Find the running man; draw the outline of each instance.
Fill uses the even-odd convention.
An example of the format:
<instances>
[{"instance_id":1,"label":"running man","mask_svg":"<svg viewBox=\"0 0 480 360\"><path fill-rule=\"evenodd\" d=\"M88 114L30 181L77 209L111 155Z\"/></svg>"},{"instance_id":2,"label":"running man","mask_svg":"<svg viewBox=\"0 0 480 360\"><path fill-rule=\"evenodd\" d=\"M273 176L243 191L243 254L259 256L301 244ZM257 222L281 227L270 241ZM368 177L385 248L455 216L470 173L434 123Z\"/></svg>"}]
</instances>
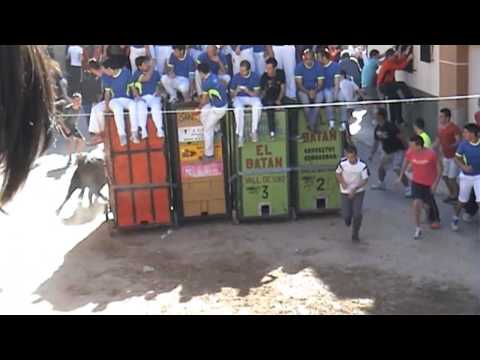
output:
<instances>
[{"instance_id":1,"label":"running man","mask_svg":"<svg viewBox=\"0 0 480 360\"><path fill-rule=\"evenodd\" d=\"M449 195L444 201L444 203L453 203L457 201L459 189L458 188L457 180L460 170L455 161L455 153L457 148L461 141L461 130L451 119L451 111L447 107L440 110L438 122L437 138L433 145L433 149L439 151L442 157L443 169L443 179L448 189Z\"/></svg>"},{"instance_id":2,"label":"running man","mask_svg":"<svg viewBox=\"0 0 480 360\"><path fill-rule=\"evenodd\" d=\"M420 136L423 139L424 143L424 148L432 148L432 143L431 139L429 135L425 130L425 123L423 119L421 118L417 118L414 123L413 127L415 134Z\"/></svg>"},{"instance_id":3,"label":"running man","mask_svg":"<svg viewBox=\"0 0 480 360\"><path fill-rule=\"evenodd\" d=\"M436 190L442 174L442 166L440 161L436 154L433 150L424 147L423 137L415 135L410 138L409 149L406 154L399 177L398 182L401 182L407 169L411 166L412 172L412 178L411 187L412 191L414 215L416 227L414 235L414 239L419 239L422 235L422 230L420 222L421 211L425 205L429 207L429 219L432 229L440 229L440 220L439 211L434 196Z\"/></svg>"},{"instance_id":4,"label":"running man","mask_svg":"<svg viewBox=\"0 0 480 360\"><path fill-rule=\"evenodd\" d=\"M461 142L455 154L455 161L462 171L459 177L459 192L458 203L455 208L455 213L453 217L451 226L453 231L458 231L459 227L459 216L463 208L468 201L472 190L474 190L477 204L480 204L480 140L479 138L480 128L475 124L470 123L465 126L463 133L464 141Z\"/></svg>"},{"instance_id":5,"label":"running man","mask_svg":"<svg viewBox=\"0 0 480 360\"><path fill-rule=\"evenodd\" d=\"M361 225L363 216L362 211L365 191L369 176L369 171L367 165L358 158L358 153L356 147L352 145L346 148L346 157L341 160L336 170L336 177L340 187L342 203L342 214L348 227L352 224L353 219L352 241L359 242L359 232Z\"/></svg>"},{"instance_id":6,"label":"running man","mask_svg":"<svg viewBox=\"0 0 480 360\"><path fill-rule=\"evenodd\" d=\"M386 190L385 181L386 173L389 168L392 168L395 173L400 174L404 156L404 152L406 148L406 144L398 128L395 124L386 121L387 114L385 109L379 108L376 113L377 125L374 131L374 145L369 160L371 162L381 142L383 151L378 172L379 182L371 187L374 190ZM411 192L408 180L405 175L402 178L402 182L405 188L405 197L411 197Z\"/></svg>"}]
</instances>

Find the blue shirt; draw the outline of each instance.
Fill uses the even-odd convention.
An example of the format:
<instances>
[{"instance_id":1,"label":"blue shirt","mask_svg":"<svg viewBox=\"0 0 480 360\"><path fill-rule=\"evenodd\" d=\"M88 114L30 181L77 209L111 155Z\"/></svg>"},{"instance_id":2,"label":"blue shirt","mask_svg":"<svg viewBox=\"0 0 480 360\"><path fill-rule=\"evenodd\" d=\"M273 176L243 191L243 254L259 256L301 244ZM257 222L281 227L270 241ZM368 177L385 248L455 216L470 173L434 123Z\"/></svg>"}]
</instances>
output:
<instances>
[{"instance_id":1,"label":"blue shirt","mask_svg":"<svg viewBox=\"0 0 480 360\"><path fill-rule=\"evenodd\" d=\"M127 68L123 68L120 72L116 77L112 77L107 75L102 75L102 84L106 92L107 90L112 92L111 98L128 98L128 92L129 86L131 82L131 73Z\"/></svg>"},{"instance_id":2,"label":"blue shirt","mask_svg":"<svg viewBox=\"0 0 480 360\"><path fill-rule=\"evenodd\" d=\"M260 53L265 51L265 45L253 45L253 49L254 53Z\"/></svg>"},{"instance_id":3,"label":"blue shirt","mask_svg":"<svg viewBox=\"0 0 480 360\"><path fill-rule=\"evenodd\" d=\"M331 62L331 63L323 67L324 71L325 78L324 83L324 88L326 89L330 89L334 88L335 83L334 81L335 77L339 77L340 75L340 65L336 62Z\"/></svg>"},{"instance_id":4,"label":"blue shirt","mask_svg":"<svg viewBox=\"0 0 480 360\"><path fill-rule=\"evenodd\" d=\"M173 52L169 58L167 66L170 68L172 68L176 76L181 76L186 78L193 77L196 69L194 60L189 54L185 54L184 59L178 59Z\"/></svg>"},{"instance_id":5,"label":"blue shirt","mask_svg":"<svg viewBox=\"0 0 480 360\"><path fill-rule=\"evenodd\" d=\"M215 107L223 107L227 105L227 91L225 86L219 79L217 75L211 73L206 79L202 81L202 91L208 95L210 104Z\"/></svg>"},{"instance_id":6,"label":"blue shirt","mask_svg":"<svg viewBox=\"0 0 480 360\"><path fill-rule=\"evenodd\" d=\"M303 61L298 63L295 70L295 77L302 80L303 85L307 90L311 90L317 88L318 80L325 78L323 67L315 60L311 68L309 68L305 65Z\"/></svg>"},{"instance_id":7,"label":"blue shirt","mask_svg":"<svg viewBox=\"0 0 480 360\"><path fill-rule=\"evenodd\" d=\"M362 88L373 87L371 86L376 86L376 72L379 66L379 61L375 58L370 58L364 66L361 77L362 87Z\"/></svg>"},{"instance_id":8,"label":"blue shirt","mask_svg":"<svg viewBox=\"0 0 480 360\"><path fill-rule=\"evenodd\" d=\"M207 52L202 52L199 56L197 60L197 63L206 63L210 66L210 70L213 74L218 75L220 67L220 65L214 62L208 57ZM226 69L227 65L227 61L225 55L222 53L218 53L220 60Z\"/></svg>"},{"instance_id":9,"label":"blue shirt","mask_svg":"<svg viewBox=\"0 0 480 360\"><path fill-rule=\"evenodd\" d=\"M473 171L469 173L463 173L468 176L473 176L480 175L480 139L475 145L465 140L459 144L456 153L457 156L463 158L465 164L472 167Z\"/></svg>"},{"instance_id":10,"label":"blue shirt","mask_svg":"<svg viewBox=\"0 0 480 360\"><path fill-rule=\"evenodd\" d=\"M230 83L230 89L235 91L237 87L241 87L242 86L247 88L251 91L260 89L260 82L259 78L257 74L251 71L248 77L244 77L239 73L236 74L233 78ZM251 96L244 92L245 91L240 91L237 95L238 96Z\"/></svg>"},{"instance_id":11,"label":"blue shirt","mask_svg":"<svg viewBox=\"0 0 480 360\"><path fill-rule=\"evenodd\" d=\"M246 49L251 48L254 46L252 45L229 45L231 46L233 51L235 51L236 47L239 46L240 46L240 49L241 51Z\"/></svg>"},{"instance_id":12,"label":"blue shirt","mask_svg":"<svg viewBox=\"0 0 480 360\"><path fill-rule=\"evenodd\" d=\"M154 95L156 91L157 87L157 85L160 81L161 79L160 75L157 71L153 71L153 72L149 80L145 82L140 82L139 79L142 74L144 73L139 70L136 70L132 78L133 85L136 87L139 92L141 96L146 95Z\"/></svg>"}]
</instances>

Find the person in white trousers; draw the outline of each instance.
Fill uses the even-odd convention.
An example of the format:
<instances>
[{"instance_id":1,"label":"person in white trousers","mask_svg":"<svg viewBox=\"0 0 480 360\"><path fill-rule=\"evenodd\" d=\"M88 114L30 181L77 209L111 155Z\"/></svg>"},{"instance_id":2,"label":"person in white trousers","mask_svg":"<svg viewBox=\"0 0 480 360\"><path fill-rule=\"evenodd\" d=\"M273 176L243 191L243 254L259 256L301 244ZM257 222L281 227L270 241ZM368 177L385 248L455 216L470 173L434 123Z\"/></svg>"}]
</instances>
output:
<instances>
[{"instance_id":1,"label":"person in white trousers","mask_svg":"<svg viewBox=\"0 0 480 360\"><path fill-rule=\"evenodd\" d=\"M208 63L211 73L217 75L220 81L227 87L231 79L230 75L227 74L228 66L227 61L225 55L219 51L219 45L208 45L206 51L201 53L196 60L197 64L204 63ZM201 86L202 82L202 78L197 69L195 76L195 81L197 94L201 95L202 91Z\"/></svg>"},{"instance_id":2,"label":"person in white trousers","mask_svg":"<svg viewBox=\"0 0 480 360\"><path fill-rule=\"evenodd\" d=\"M340 82L341 78L340 71L340 66L336 61L332 61L331 57L328 52L324 49L319 49L318 54L318 59L323 66L324 71L325 75L324 86L324 99L326 103L332 103L338 101L337 94L339 94ZM326 112L330 130L335 127L336 120L335 113L333 106L326 106Z\"/></svg>"},{"instance_id":3,"label":"person in white trousers","mask_svg":"<svg viewBox=\"0 0 480 360\"><path fill-rule=\"evenodd\" d=\"M175 103L178 101L177 96L177 90L181 92L185 102L190 102L193 88L193 82L195 75L195 64L193 59L186 51L186 45L173 45L173 53L170 57L167 64L167 74L162 76L161 81L170 98L169 103Z\"/></svg>"},{"instance_id":4,"label":"person in white trousers","mask_svg":"<svg viewBox=\"0 0 480 360\"><path fill-rule=\"evenodd\" d=\"M156 69L160 75L161 75L165 74L166 66L166 64L173 50L171 45L151 45L150 48L150 53L151 57L155 60L156 64Z\"/></svg>"},{"instance_id":5,"label":"person in white trousers","mask_svg":"<svg viewBox=\"0 0 480 360\"><path fill-rule=\"evenodd\" d=\"M239 73L240 69L240 65L243 60L247 60L251 64L251 68L254 73L255 71L255 61L253 51L253 45L230 45L230 53L232 56L232 61L233 75Z\"/></svg>"},{"instance_id":6,"label":"person in white trousers","mask_svg":"<svg viewBox=\"0 0 480 360\"><path fill-rule=\"evenodd\" d=\"M204 142L205 146L204 155L205 153L204 160L209 161L214 160L214 140L215 130L220 128L219 122L225 115L227 111L228 101L226 87L218 77L210 71L210 67L208 63L201 63L198 65L198 69L202 82L202 97L200 103L200 119L204 129Z\"/></svg>"},{"instance_id":7,"label":"person in white trousers","mask_svg":"<svg viewBox=\"0 0 480 360\"><path fill-rule=\"evenodd\" d=\"M92 142L100 141L105 128L105 112L109 113L113 112L115 121L120 139L120 144L124 147L127 143L127 136L125 128L124 114L124 110L128 110L129 114L131 130L131 141L134 143L139 143L137 132L138 130L138 124L136 104L128 95L128 91L131 79L131 72L126 68L119 69L114 65L112 60L108 59L103 64L103 70L106 76L102 78L102 83L105 93L105 100L94 106L91 113L90 119L89 132L96 135Z\"/></svg>"},{"instance_id":8,"label":"person in white trousers","mask_svg":"<svg viewBox=\"0 0 480 360\"><path fill-rule=\"evenodd\" d=\"M274 57L277 61L279 69L283 69L285 73L286 79L286 96L291 99L295 99L296 97L295 69L296 65L296 50L295 45L266 45L265 51L267 52L267 57Z\"/></svg>"},{"instance_id":9,"label":"person in white trousers","mask_svg":"<svg viewBox=\"0 0 480 360\"><path fill-rule=\"evenodd\" d=\"M234 76L231 82L230 87L231 96L233 100L234 112L236 123L236 133L238 136L238 146L242 148L244 141L244 107L249 104L252 108L252 127L251 138L253 142L258 142L258 136L257 132L262 110L262 104L259 95L260 85L260 81L256 73L251 70L250 64L247 60L243 60L240 65L240 72Z\"/></svg>"},{"instance_id":10,"label":"person in white trousers","mask_svg":"<svg viewBox=\"0 0 480 360\"><path fill-rule=\"evenodd\" d=\"M129 57L131 68L132 73L136 71L136 66L135 59L140 56L151 56L150 51L150 45L130 45L130 53Z\"/></svg>"},{"instance_id":11,"label":"person in white trousers","mask_svg":"<svg viewBox=\"0 0 480 360\"><path fill-rule=\"evenodd\" d=\"M258 76L260 77L264 74L266 65L265 60L266 62L265 55L265 45L255 45L254 44L253 49L255 64L255 70Z\"/></svg>"},{"instance_id":12,"label":"person in white trousers","mask_svg":"<svg viewBox=\"0 0 480 360\"><path fill-rule=\"evenodd\" d=\"M151 109L152 118L157 130L157 137L160 138L164 137L162 107L162 99L159 93L158 88L161 78L158 72L153 66L151 58L147 56L141 56L136 59L136 65L137 69L133 75L132 79L133 85L132 89L137 108L138 119L142 134L142 139L146 139L148 136L147 122L148 118L148 108Z\"/></svg>"}]
</instances>

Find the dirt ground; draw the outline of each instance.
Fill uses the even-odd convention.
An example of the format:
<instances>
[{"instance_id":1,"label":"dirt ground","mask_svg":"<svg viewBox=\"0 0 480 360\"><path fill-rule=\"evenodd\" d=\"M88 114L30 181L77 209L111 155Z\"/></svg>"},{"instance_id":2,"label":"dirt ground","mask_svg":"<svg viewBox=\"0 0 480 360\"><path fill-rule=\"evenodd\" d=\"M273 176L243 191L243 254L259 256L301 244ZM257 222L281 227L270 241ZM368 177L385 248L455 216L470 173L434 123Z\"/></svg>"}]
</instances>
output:
<instances>
[{"instance_id":1,"label":"dirt ground","mask_svg":"<svg viewBox=\"0 0 480 360\"><path fill-rule=\"evenodd\" d=\"M269 222L234 225L227 221L193 224L169 231L159 230L110 236L109 225L104 224L101 203L89 210L73 202L63 215L63 220L53 214L64 195L72 170L54 177L49 170L66 159L58 154L51 154L34 171L24 190L8 208L11 217L0 216L1 239L0 246L0 313L74 314L480 314L480 221L463 225L460 233L453 233L448 227L452 209L442 203L440 209L444 225L441 231L426 230L422 241L412 240L413 229L409 200L404 198L400 189L383 192L368 191L365 202L365 217L360 244L352 244L349 230L336 214L303 218L293 222ZM362 154L367 150L359 134L358 139Z\"/></svg>"}]
</instances>

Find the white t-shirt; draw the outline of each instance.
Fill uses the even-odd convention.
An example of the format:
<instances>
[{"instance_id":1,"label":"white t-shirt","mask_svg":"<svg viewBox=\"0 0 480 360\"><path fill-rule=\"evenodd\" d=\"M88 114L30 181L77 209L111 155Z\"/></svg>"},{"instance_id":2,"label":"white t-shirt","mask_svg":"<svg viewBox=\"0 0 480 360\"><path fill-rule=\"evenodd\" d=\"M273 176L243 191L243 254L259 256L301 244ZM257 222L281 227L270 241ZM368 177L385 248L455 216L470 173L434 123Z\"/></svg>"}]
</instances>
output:
<instances>
[{"instance_id":1,"label":"white t-shirt","mask_svg":"<svg viewBox=\"0 0 480 360\"><path fill-rule=\"evenodd\" d=\"M341 184L340 187L341 193L345 194L349 194L351 190L369 177L369 171L367 165L362 160L358 159L356 164L351 164L347 158L343 158L340 162L336 170L337 175L341 173L348 187L345 189ZM363 186L356 191L358 193L366 190Z\"/></svg>"},{"instance_id":2,"label":"white t-shirt","mask_svg":"<svg viewBox=\"0 0 480 360\"><path fill-rule=\"evenodd\" d=\"M79 67L82 65L82 61L83 49L82 47L78 45L73 45L75 46L69 46L68 51L68 55L70 59L70 65L72 66Z\"/></svg>"},{"instance_id":3,"label":"white t-shirt","mask_svg":"<svg viewBox=\"0 0 480 360\"><path fill-rule=\"evenodd\" d=\"M339 96L341 101L351 102L356 100L357 97L355 92L359 90L359 88L356 83L348 79L343 79L340 83L340 92Z\"/></svg>"}]
</instances>

